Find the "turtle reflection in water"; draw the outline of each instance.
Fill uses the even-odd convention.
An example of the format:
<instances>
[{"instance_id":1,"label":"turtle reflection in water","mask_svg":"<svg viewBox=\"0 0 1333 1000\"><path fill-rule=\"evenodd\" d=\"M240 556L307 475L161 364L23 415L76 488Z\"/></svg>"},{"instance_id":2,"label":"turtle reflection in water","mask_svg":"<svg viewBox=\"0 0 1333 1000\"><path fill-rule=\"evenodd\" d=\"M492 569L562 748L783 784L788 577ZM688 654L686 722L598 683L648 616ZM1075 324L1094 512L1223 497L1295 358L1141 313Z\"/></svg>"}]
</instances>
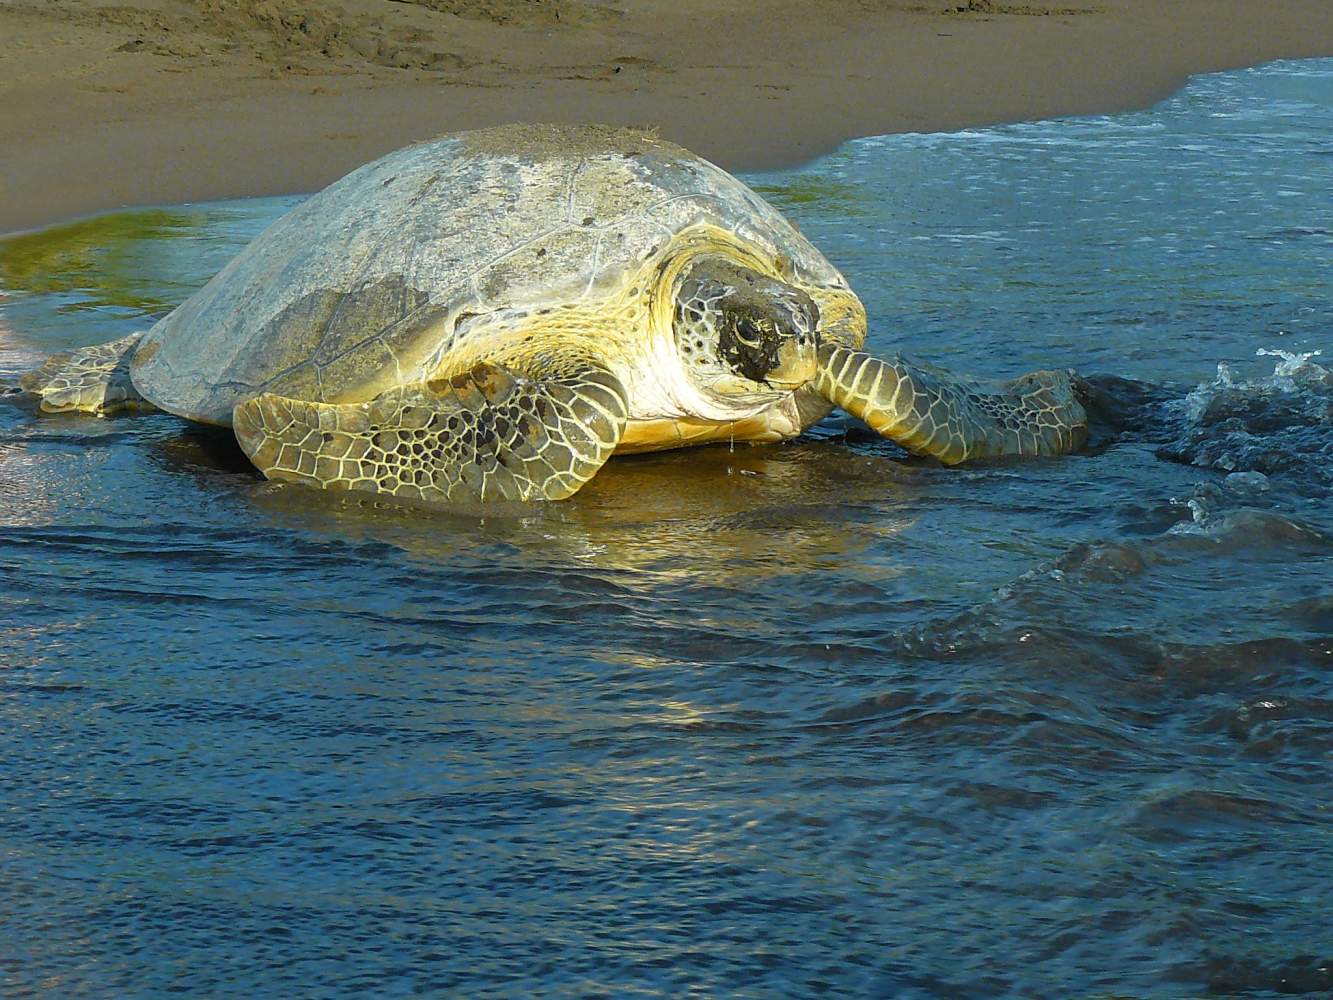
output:
<instances>
[{"instance_id":1,"label":"turtle reflection in water","mask_svg":"<svg viewBox=\"0 0 1333 1000\"><path fill-rule=\"evenodd\" d=\"M1066 372L1043 372L991 387L898 359L881 360L860 352L867 328L864 308L841 274L780 214L727 172L647 132L592 126L509 126L458 134L397 151L353 172L279 219L196 294L144 333L54 357L22 381L48 411L106 412L150 405L201 423L232 427L244 453L267 478L436 502L566 498L576 492L614 453L665 449L714 441L788 440L839 406L909 450L953 464L981 456L1064 454L1083 443L1086 420L1076 379Z\"/></svg>"}]
</instances>

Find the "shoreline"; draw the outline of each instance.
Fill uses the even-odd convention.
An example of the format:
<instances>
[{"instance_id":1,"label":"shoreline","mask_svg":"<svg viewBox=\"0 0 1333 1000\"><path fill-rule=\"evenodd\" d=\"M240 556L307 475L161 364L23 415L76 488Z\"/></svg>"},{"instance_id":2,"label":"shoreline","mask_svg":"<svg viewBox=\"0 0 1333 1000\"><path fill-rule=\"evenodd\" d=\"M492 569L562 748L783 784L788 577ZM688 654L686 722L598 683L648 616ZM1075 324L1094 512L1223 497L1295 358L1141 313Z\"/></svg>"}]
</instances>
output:
<instances>
[{"instance_id":1,"label":"shoreline","mask_svg":"<svg viewBox=\"0 0 1333 1000\"><path fill-rule=\"evenodd\" d=\"M1246 0L1180 0L1165 11L1153 0L1112 0L1077 6L971 2L878 4L846 0L712 0L492 0L478 5L455 0L145 0L109 7L92 0L15 0L0 6L0 35L12 40L0 56L0 101L10 111L0 122L0 235L30 230L118 209L314 191L384 152L439 133L518 120L593 121L650 126L733 172L799 165L863 135L942 131L1014 121L1117 112L1148 106L1178 90L1190 76L1286 58L1333 56L1333 5L1317 0L1255 5Z\"/></svg>"}]
</instances>

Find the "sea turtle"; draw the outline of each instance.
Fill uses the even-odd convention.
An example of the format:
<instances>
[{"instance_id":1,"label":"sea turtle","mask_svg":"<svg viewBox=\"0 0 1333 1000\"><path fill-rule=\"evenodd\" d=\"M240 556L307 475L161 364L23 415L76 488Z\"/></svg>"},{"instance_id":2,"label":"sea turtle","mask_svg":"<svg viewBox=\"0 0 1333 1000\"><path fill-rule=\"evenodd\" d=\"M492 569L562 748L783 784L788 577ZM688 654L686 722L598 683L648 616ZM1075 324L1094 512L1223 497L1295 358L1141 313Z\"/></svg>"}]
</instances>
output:
<instances>
[{"instance_id":1,"label":"sea turtle","mask_svg":"<svg viewBox=\"0 0 1333 1000\"><path fill-rule=\"evenodd\" d=\"M882 361L861 352L867 314L843 276L779 213L729 173L650 132L598 126L516 125L455 134L399 150L354 171L277 220L199 291L141 335L57 356L22 380L44 409L100 412L148 404L201 423L231 427L246 456L268 478L431 501L563 498L574 494L614 454L720 441L772 442L793 437L839 406L906 448L953 464L980 456L1058 454L1080 446L1087 425L1077 383L1067 372L1042 372L990 387L896 358Z\"/></svg>"}]
</instances>

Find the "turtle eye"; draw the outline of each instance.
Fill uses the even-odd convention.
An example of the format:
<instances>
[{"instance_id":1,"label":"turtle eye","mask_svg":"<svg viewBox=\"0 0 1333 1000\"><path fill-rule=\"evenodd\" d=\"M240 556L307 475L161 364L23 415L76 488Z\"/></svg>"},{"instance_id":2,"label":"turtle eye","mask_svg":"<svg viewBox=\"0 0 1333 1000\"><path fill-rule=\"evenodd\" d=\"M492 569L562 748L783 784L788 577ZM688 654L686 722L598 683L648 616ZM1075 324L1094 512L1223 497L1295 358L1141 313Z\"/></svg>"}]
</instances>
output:
<instances>
[{"instance_id":1,"label":"turtle eye","mask_svg":"<svg viewBox=\"0 0 1333 1000\"><path fill-rule=\"evenodd\" d=\"M737 339L746 346L758 347L763 339L763 331L760 325L748 317L741 317L737 323Z\"/></svg>"}]
</instances>

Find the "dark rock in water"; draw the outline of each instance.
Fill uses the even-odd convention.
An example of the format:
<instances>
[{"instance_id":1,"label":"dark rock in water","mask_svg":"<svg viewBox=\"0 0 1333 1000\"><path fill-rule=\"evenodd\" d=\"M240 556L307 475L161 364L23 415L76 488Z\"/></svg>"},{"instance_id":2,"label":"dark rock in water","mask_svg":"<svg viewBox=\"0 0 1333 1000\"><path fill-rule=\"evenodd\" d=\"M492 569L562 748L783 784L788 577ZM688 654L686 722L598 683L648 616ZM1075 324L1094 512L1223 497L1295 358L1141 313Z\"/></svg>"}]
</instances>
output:
<instances>
[{"instance_id":1,"label":"dark rock in water","mask_svg":"<svg viewBox=\"0 0 1333 1000\"><path fill-rule=\"evenodd\" d=\"M1102 421L1121 431L1140 429L1143 425L1145 416L1154 412L1164 404L1181 398L1185 392L1178 387L1109 374L1093 374L1083 380L1090 417L1095 421Z\"/></svg>"},{"instance_id":2,"label":"dark rock in water","mask_svg":"<svg viewBox=\"0 0 1333 1000\"><path fill-rule=\"evenodd\" d=\"M1179 386L1160 384L1109 374L1094 374L1083 379L1081 387L1084 394L1084 403L1089 415L1089 433L1088 450L1099 451L1119 441L1151 438L1154 428L1160 429L1163 412L1169 404L1180 402L1186 391Z\"/></svg>"}]
</instances>

